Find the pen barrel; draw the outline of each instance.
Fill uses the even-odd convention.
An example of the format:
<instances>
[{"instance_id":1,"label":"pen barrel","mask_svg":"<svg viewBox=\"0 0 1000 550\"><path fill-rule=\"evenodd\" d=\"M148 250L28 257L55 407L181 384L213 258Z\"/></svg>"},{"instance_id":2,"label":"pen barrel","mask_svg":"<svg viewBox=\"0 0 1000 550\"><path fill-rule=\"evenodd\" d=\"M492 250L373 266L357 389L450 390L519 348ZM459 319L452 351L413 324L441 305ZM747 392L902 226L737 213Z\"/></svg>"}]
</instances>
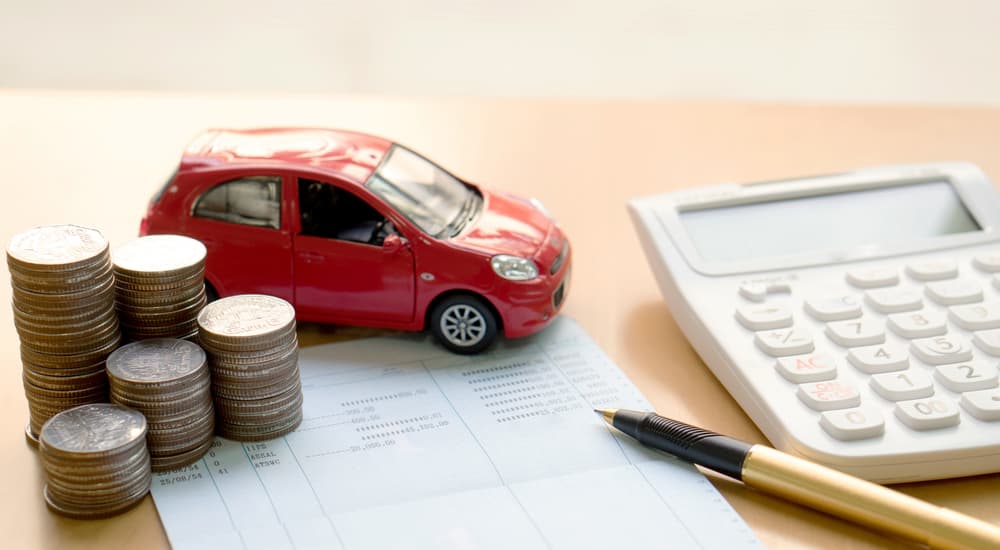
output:
<instances>
[{"instance_id":1,"label":"pen barrel","mask_svg":"<svg viewBox=\"0 0 1000 550\"><path fill-rule=\"evenodd\" d=\"M754 445L743 462L742 480L747 484L798 503L884 531L889 531L904 537L927 544L934 548L975 549L1000 549L1000 527L928 503L887 488L781 452L765 446Z\"/></svg>"}]
</instances>

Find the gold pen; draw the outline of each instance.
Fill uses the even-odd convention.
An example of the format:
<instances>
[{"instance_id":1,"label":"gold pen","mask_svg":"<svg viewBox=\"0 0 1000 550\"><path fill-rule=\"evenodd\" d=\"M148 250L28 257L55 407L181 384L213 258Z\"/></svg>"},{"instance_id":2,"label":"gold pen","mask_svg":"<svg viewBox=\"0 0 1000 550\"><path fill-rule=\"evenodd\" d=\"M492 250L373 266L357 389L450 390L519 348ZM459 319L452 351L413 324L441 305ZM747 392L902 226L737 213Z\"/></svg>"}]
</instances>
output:
<instances>
[{"instance_id":1,"label":"gold pen","mask_svg":"<svg viewBox=\"0 0 1000 550\"><path fill-rule=\"evenodd\" d=\"M647 446L658 449L741 481L750 486L812 508L937 548L1000 550L1000 527L945 508L939 507L887 488L793 456L763 445L751 444L651 413L619 409L596 410L611 425Z\"/></svg>"}]
</instances>

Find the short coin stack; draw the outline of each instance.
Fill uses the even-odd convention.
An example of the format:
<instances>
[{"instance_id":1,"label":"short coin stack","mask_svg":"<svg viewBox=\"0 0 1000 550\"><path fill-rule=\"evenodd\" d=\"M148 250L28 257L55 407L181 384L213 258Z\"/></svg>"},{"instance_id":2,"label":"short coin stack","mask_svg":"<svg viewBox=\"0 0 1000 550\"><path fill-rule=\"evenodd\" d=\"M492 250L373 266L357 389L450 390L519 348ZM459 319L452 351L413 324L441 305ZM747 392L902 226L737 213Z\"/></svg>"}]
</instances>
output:
<instances>
[{"instance_id":1,"label":"short coin stack","mask_svg":"<svg viewBox=\"0 0 1000 550\"><path fill-rule=\"evenodd\" d=\"M208 352L217 420L217 434L239 441L266 440L284 435L294 430L301 423L303 399L298 364L298 347L294 309L289 303L276 297L261 295L241 295L222 299L207 305L198 316L200 344Z\"/></svg>"},{"instance_id":2,"label":"short coin stack","mask_svg":"<svg viewBox=\"0 0 1000 550\"><path fill-rule=\"evenodd\" d=\"M209 373L205 353L197 344L184 340L163 338L144 340L128 344L116 350L107 360L107 371L111 386L111 401L138 410L144 414L148 423L148 444L153 471L164 471L189 465L203 456L214 440L214 416Z\"/></svg>"},{"instance_id":3,"label":"short coin stack","mask_svg":"<svg viewBox=\"0 0 1000 550\"><path fill-rule=\"evenodd\" d=\"M197 333L197 315L206 302L204 275L206 248L202 243L192 238L176 235L151 235L132 240L117 248L112 256L116 283L116 300L122 331L128 340L164 337L171 338L193 338Z\"/></svg>"},{"instance_id":4,"label":"short coin stack","mask_svg":"<svg viewBox=\"0 0 1000 550\"><path fill-rule=\"evenodd\" d=\"M151 478L150 462L146 444L147 422L140 412L107 403L82 405L62 412L52 417L43 427L40 436L40 454L47 478L44 496L50 509L62 515L82 519L107 517L125 511L140 501L150 488Z\"/></svg>"},{"instance_id":5,"label":"short coin stack","mask_svg":"<svg viewBox=\"0 0 1000 550\"><path fill-rule=\"evenodd\" d=\"M108 243L98 231L72 225L58 225L31 229L12 238L7 249L7 261L11 276L14 323L20 337L24 387L30 411L30 422L25 432L30 442L37 444L37 436L44 422L57 412L82 404L108 401L108 388L104 368L104 360L120 343L121 337L114 305L114 277L111 266Z\"/></svg>"}]
</instances>

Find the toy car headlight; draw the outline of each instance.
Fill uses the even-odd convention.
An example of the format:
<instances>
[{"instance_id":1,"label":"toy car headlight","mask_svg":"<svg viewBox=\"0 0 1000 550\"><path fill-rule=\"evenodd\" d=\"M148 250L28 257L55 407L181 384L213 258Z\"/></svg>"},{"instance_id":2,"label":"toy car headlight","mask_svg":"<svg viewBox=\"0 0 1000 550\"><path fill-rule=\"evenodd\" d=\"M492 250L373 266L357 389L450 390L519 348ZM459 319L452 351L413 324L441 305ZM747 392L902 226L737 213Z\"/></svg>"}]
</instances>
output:
<instances>
[{"instance_id":1,"label":"toy car headlight","mask_svg":"<svg viewBox=\"0 0 1000 550\"><path fill-rule=\"evenodd\" d=\"M529 280L538 276L538 269L535 263L529 259L511 255L502 254L494 256L491 260L491 265L496 274L505 279L517 281Z\"/></svg>"}]
</instances>

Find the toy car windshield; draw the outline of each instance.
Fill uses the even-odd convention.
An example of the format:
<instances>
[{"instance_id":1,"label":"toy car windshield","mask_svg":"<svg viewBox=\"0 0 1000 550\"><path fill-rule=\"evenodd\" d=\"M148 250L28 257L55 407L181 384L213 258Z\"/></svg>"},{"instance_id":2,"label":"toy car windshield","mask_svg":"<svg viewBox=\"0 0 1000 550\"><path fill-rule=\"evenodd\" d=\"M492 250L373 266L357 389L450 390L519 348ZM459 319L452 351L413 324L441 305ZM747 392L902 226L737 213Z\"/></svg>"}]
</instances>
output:
<instances>
[{"instance_id":1,"label":"toy car windshield","mask_svg":"<svg viewBox=\"0 0 1000 550\"><path fill-rule=\"evenodd\" d=\"M475 191L441 168L420 156L397 145L390 150L385 160L367 182L366 187L385 201L427 234L437 237L455 236L476 214L481 206L481 199Z\"/></svg>"}]
</instances>

